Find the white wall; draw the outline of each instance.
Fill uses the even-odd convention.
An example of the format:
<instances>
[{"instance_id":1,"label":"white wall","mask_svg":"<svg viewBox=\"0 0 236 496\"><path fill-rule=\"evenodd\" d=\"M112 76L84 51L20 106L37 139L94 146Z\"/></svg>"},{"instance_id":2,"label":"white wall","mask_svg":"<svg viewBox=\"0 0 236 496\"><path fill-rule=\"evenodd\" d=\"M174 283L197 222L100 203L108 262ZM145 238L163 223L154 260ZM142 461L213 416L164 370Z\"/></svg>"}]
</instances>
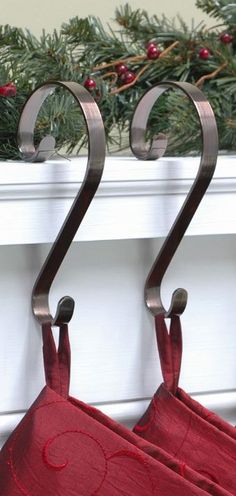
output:
<instances>
[{"instance_id":1,"label":"white wall","mask_svg":"<svg viewBox=\"0 0 236 496\"><path fill-rule=\"evenodd\" d=\"M77 15L83 17L92 14L100 17L104 22L111 21L114 17L115 8L126 2L118 0L100 0L98 3L93 0L86 0L86 2L80 2L77 0L73 0L54 2L50 2L47 0L23 0L8 0L6 9L1 9L1 24L8 24L22 27L26 27L31 30L34 34L39 35L44 27L48 33L54 28L58 28L64 22ZM178 13L190 24L193 17L196 23L208 18L202 12L195 7L195 0L165 0L165 2L154 2L154 0L146 0L145 3L141 0L130 0L129 3L133 8L144 8L151 14L164 14L170 18L174 17Z\"/></svg>"}]
</instances>

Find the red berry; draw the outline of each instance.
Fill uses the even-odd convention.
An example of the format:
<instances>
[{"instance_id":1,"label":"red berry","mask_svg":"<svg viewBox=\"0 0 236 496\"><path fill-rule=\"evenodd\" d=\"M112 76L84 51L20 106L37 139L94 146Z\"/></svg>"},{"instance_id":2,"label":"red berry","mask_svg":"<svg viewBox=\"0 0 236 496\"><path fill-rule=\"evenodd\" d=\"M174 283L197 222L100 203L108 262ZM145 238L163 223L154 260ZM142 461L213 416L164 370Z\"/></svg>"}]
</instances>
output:
<instances>
[{"instance_id":1,"label":"red berry","mask_svg":"<svg viewBox=\"0 0 236 496\"><path fill-rule=\"evenodd\" d=\"M225 44L231 43L233 39L233 36L227 33L222 33L220 36L220 41Z\"/></svg>"},{"instance_id":2,"label":"red berry","mask_svg":"<svg viewBox=\"0 0 236 496\"><path fill-rule=\"evenodd\" d=\"M118 63L115 69L117 74L120 76L123 74L125 74L128 70L127 64L126 66L124 63L120 63L119 65Z\"/></svg>"},{"instance_id":3,"label":"red berry","mask_svg":"<svg viewBox=\"0 0 236 496\"><path fill-rule=\"evenodd\" d=\"M145 46L146 50L147 50L151 47L157 47L156 43L150 41L148 42L147 42Z\"/></svg>"},{"instance_id":4,"label":"red berry","mask_svg":"<svg viewBox=\"0 0 236 496\"><path fill-rule=\"evenodd\" d=\"M148 59L155 59L159 58L159 57L161 53L161 51L155 46L150 46L147 50L147 55Z\"/></svg>"},{"instance_id":5,"label":"red berry","mask_svg":"<svg viewBox=\"0 0 236 496\"><path fill-rule=\"evenodd\" d=\"M123 84L128 84L134 81L135 77L136 77L134 73L131 71L127 71L126 73L122 74L120 78Z\"/></svg>"},{"instance_id":6,"label":"red berry","mask_svg":"<svg viewBox=\"0 0 236 496\"><path fill-rule=\"evenodd\" d=\"M89 77L85 80L84 85L84 87L89 90L91 90L95 89L97 85L96 86L96 81L93 79Z\"/></svg>"},{"instance_id":7,"label":"red berry","mask_svg":"<svg viewBox=\"0 0 236 496\"><path fill-rule=\"evenodd\" d=\"M208 59L210 55L210 51L206 48L201 48L199 51L199 58L203 59L204 60Z\"/></svg>"},{"instance_id":8,"label":"red berry","mask_svg":"<svg viewBox=\"0 0 236 496\"><path fill-rule=\"evenodd\" d=\"M16 85L12 82L10 82L0 87L0 96L5 97L12 97L16 95L17 90Z\"/></svg>"}]
</instances>

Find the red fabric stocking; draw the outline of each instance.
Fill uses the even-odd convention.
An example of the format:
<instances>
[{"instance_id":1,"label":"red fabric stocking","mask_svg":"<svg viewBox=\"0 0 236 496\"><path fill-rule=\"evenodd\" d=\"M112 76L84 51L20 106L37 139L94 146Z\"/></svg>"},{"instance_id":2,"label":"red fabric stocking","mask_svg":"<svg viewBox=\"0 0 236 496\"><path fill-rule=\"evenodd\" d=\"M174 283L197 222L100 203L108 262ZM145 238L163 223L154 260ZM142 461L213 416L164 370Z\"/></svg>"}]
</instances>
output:
<instances>
[{"instance_id":1,"label":"red fabric stocking","mask_svg":"<svg viewBox=\"0 0 236 496\"><path fill-rule=\"evenodd\" d=\"M155 320L157 341L164 383L159 388L155 394L146 412L134 428L135 433L152 443L164 449L169 453L179 459L181 463L189 465L192 469L213 481L232 494L236 496L236 445L234 429L214 414L203 407L178 387L178 383L180 371L182 350L182 336L180 318L176 316L171 319L170 332L168 332L163 315L158 315Z\"/></svg>"}]
</instances>

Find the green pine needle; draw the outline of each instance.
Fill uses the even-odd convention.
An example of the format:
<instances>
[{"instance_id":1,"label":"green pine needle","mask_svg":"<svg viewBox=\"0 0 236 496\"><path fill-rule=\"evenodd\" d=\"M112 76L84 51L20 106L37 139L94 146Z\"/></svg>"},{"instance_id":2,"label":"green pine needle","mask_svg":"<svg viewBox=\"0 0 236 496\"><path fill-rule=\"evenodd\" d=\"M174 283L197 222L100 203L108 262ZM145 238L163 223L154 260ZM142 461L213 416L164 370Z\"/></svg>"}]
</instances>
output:
<instances>
[{"instance_id":1,"label":"green pine needle","mask_svg":"<svg viewBox=\"0 0 236 496\"><path fill-rule=\"evenodd\" d=\"M129 152L129 126L136 104L145 91L162 80L185 81L197 84L203 83L200 87L210 101L215 112L219 131L220 147L226 151L235 151L236 139L236 2L224 0L196 0L196 4L204 12L223 23L224 27L209 29L202 23L189 28L182 18L169 19L165 16L150 16L144 9L133 9L127 4L115 10L116 29L103 25L100 19L90 15L84 19L75 17L62 25L61 29L50 34L43 32L39 40L28 31L7 25L0 27L0 87L13 80L17 87L17 97L0 97L0 160L19 158L16 136L18 120L24 103L27 97L36 86L48 80L73 80L83 85L88 76L96 81L96 89L91 92L99 106L103 118L107 141L107 148L110 153ZM169 139L167 154L178 155L199 153L201 146L201 139L198 121L191 106L183 96L171 91L160 100L151 113L147 131L147 139L151 139L157 132L165 132ZM59 89L45 101L38 116L35 134L36 143L49 132L55 136L58 150L64 149L68 153L76 153L87 144L86 127L80 110L68 92ZM116 75L117 63L122 60L135 75L141 73L136 82L123 90L123 81ZM147 58L146 45L150 41L154 42L162 52L171 48L165 56L152 60ZM227 44L219 38L223 31L233 36L232 42ZM208 59L202 59L199 55L200 48L206 48L209 53Z\"/></svg>"}]
</instances>

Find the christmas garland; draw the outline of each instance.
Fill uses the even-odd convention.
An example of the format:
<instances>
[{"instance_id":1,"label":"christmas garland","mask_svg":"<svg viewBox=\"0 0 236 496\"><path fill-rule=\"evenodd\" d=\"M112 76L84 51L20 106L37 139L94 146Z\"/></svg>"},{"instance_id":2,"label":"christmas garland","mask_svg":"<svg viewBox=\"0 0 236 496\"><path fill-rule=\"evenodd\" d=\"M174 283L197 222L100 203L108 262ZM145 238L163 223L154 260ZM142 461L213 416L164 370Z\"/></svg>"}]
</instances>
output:
<instances>
[{"instance_id":1,"label":"christmas garland","mask_svg":"<svg viewBox=\"0 0 236 496\"><path fill-rule=\"evenodd\" d=\"M0 160L20 158L16 140L16 133L19 116L26 98L37 85L48 80L73 80L82 84L92 93L100 108L104 122L109 152L124 152L128 150L128 133L129 125L136 103L143 93L154 84L163 80L188 81L198 86L205 94L211 103L215 113L219 130L220 148L229 152L236 150L236 0L197 0L196 5L216 20L216 25L210 29L203 24L189 28L181 18L170 21L165 17L149 16L145 10L132 10L128 4L116 10L115 17L118 27L117 32L103 25L99 19L91 16L84 19L75 17L52 34L43 33L39 40L28 31L6 25L0 27ZM165 132L169 138L168 153L180 155L199 152L201 144L197 119L183 96L169 92L152 111L148 125L147 140L160 132ZM58 150L62 149L67 153L77 153L82 146L86 145L86 134L82 117L72 99L60 91L48 98L43 106L37 121L36 141L47 133L55 135Z\"/></svg>"}]
</instances>

